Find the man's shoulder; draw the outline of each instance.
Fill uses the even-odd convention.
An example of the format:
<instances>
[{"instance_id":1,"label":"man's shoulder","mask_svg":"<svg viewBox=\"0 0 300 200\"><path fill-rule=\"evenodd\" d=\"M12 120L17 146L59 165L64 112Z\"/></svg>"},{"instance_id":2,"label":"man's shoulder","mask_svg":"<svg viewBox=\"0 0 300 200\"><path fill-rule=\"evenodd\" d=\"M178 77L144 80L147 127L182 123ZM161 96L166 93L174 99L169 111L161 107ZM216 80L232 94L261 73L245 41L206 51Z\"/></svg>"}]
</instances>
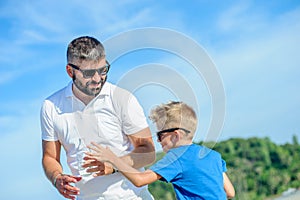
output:
<instances>
[{"instance_id":1,"label":"man's shoulder","mask_svg":"<svg viewBox=\"0 0 300 200\"><path fill-rule=\"evenodd\" d=\"M104 87L103 89L107 92L109 92L112 96L117 95L125 95L130 94L132 93L128 91L128 90L121 87L117 85L113 84L109 82L106 82Z\"/></svg>"},{"instance_id":2,"label":"man's shoulder","mask_svg":"<svg viewBox=\"0 0 300 200\"><path fill-rule=\"evenodd\" d=\"M72 85L70 82L68 85L61 89L55 92L49 96L43 101L46 102L51 102L53 104L59 104L61 102L65 101L67 97L73 96L72 95Z\"/></svg>"},{"instance_id":3,"label":"man's shoulder","mask_svg":"<svg viewBox=\"0 0 300 200\"><path fill-rule=\"evenodd\" d=\"M46 100L54 100L59 99L66 96L67 86L55 92L46 98Z\"/></svg>"},{"instance_id":4,"label":"man's shoulder","mask_svg":"<svg viewBox=\"0 0 300 200\"><path fill-rule=\"evenodd\" d=\"M110 96L112 101L117 104L121 104L122 105L127 102L128 102L134 98L135 98L133 94L129 91L128 90L118 86L111 83L107 82L103 92L102 94L105 94Z\"/></svg>"}]
</instances>

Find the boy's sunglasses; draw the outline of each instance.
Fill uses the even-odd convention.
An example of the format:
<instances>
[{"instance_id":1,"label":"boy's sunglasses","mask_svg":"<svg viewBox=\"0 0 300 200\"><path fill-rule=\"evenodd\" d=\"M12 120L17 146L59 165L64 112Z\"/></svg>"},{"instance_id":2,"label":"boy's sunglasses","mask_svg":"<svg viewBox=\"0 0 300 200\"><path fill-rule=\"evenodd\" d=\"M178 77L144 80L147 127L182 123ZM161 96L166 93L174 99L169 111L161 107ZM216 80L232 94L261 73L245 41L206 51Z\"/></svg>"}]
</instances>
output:
<instances>
[{"instance_id":1,"label":"boy's sunglasses","mask_svg":"<svg viewBox=\"0 0 300 200\"><path fill-rule=\"evenodd\" d=\"M96 72L101 76L103 76L107 75L108 71L109 71L110 65L108 62L109 61L106 61L106 65L100 68L96 69L89 69L85 70L81 69L76 65L69 63L67 64L70 66L74 69L78 70L82 73L84 78L90 78L94 76Z\"/></svg>"},{"instance_id":2,"label":"boy's sunglasses","mask_svg":"<svg viewBox=\"0 0 300 200\"><path fill-rule=\"evenodd\" d=\"M161 142L162 137L163 133L170 132L174 132L176 130L182 130L187 133L190 133L190 131L186 129L182 128L172 128L168 129L162 130L156 133L157 135L158 141Z\"/></svg>"}]
</instances>

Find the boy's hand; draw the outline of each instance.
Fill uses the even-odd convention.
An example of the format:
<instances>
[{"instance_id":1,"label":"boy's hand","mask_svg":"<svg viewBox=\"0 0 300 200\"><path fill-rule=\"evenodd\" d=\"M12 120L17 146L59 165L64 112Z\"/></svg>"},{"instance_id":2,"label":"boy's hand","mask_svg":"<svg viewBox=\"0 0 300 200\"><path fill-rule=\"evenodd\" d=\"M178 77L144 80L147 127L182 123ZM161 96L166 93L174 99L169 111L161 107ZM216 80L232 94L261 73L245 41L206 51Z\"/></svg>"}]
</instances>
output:
<instances>
[{"instance_id":1,"label":"boy's hand","mask_svg":"<svg viewBox=\"0 0 300 200\"><path fill-rule=\"evenodd\" d=\"M103 163L106 162L108 162L112 163L112 160L116 157L118 157L107 147L105 148L98 144L94 142L90 143L93 144L90 146L89 144L88 148L94 151L90 152L86 152L86 160L90 160L99 161Z\"/></svg>"}]
</instances>

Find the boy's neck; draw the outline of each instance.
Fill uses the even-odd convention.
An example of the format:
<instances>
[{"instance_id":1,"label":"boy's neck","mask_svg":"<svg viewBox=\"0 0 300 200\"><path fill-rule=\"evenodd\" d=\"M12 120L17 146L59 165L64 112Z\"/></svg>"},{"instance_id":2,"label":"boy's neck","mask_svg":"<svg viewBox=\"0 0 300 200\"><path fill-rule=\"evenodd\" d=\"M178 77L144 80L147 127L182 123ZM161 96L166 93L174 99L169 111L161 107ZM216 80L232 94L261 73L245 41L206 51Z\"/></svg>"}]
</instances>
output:
<instances>
[{"instance_id":1,"label":"boy's neck","mask_svg":"<svg viewBox=\"0 0 300 200\"><path fill-rule=\"evenodd\" d=\"M189 145L193 144L191 140L186 140L182 139L178 141L176 145L176 147Z\"/></svg>"}]
</instances>

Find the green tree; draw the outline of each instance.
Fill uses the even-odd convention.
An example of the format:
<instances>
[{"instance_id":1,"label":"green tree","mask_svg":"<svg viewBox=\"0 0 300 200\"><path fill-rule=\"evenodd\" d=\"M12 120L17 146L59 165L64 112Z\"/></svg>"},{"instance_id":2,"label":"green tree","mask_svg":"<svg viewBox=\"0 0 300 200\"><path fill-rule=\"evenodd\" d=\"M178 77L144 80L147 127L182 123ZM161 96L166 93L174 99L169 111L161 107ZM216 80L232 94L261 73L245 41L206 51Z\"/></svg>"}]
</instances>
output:
<instances>
[{"instance_id":1,"label":"green tree","mask_svg":"<svg viewBox=\"0 0 300 200\"><path fill-rule=\"evenodd\" d=\"M297 135L293 135L292 139L293 143L293 145L298 146L299 145L298 140L298 139Z\"/></svg>"}]
</instances>

